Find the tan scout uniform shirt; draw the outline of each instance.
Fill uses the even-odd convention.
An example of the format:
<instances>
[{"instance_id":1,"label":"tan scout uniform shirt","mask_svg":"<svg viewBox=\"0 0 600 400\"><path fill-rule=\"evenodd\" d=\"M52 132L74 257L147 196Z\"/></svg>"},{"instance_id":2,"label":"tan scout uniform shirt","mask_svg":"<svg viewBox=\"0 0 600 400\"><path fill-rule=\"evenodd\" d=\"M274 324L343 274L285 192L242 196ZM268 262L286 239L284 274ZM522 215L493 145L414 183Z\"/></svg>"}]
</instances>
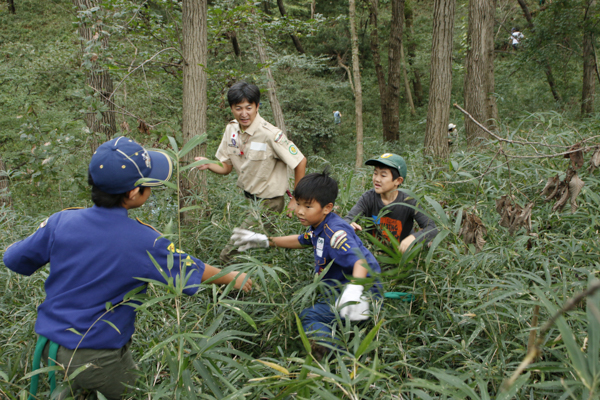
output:
<instances>
[{"instance_id":1,"label":"tan scout uniform shirt","mask_svg":"<svg viewBox=\"0 0 600 400\"><path fill-rule=\"evenodd\" d=\"M285 134L278 128L269 123L257 114L255 119L245 132L241 131L239 124L236 120L231 121L227 126L215 157L223 163L231 164L238 174L237 185L244 190L258 197L268 199L284 195L289 186L287 170L287 166L293 169L305 158L292 141L288 140Z\"/></svg>"}]
</instances>

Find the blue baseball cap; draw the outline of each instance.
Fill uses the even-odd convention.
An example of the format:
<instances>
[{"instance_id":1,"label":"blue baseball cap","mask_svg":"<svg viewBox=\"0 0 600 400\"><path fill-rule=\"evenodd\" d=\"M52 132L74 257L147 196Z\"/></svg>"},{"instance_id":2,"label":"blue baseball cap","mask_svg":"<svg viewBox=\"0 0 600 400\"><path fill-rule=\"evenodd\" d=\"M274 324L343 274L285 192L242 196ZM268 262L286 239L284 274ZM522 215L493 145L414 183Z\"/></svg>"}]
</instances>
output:
<instances>
[{"instance_id":1,"label":"blue baseball cap","mask_svg":"<svg viewBox=\"0 0 600 400\"><path fill-rule=\"evenodd\" d=\"M162 185L161 181L167 181L171 177L173 168L171 159L167 154L156 151L148 151L131 139L122 136L104 143L96 150L89 164L89 171L95 186L104 192L111 194L119 194L127 192L138 186L158 186ZM136 185L137 181L142 178L149 178L160 180L155 182L148 182Z\"/></svg>"}]
</instances>

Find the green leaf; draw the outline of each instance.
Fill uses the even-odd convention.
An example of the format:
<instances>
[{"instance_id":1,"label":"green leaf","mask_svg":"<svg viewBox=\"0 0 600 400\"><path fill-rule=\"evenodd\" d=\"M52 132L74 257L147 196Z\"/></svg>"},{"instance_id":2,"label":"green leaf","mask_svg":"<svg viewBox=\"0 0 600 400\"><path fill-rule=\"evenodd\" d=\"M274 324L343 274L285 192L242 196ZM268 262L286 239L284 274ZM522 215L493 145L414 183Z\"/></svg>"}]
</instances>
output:
<instances>
[{"instance_id":1,"label":"green leaf","mask_svg":"<svg viewBox=\"0 0 600 400\"><path fill-rule=\"evenodd\" d=\"M111 322L107 320L104 319L100 320L106 323L112 327L114 329L120 334L121 334L120 330Z\"/></svg>"},{"instance_id":2,"label":"green leaf","mask_svg":"<svg viewBox=\"0 0 600 400\"><path fill-rule=\"evenodd\" d=\"M303 328L302 323L300 319L296 313L294 313L296 321L298 332L299 332L302 343L307 353L311 354L311 346L309 341Z\"/></svg>"},{"instance_id":3,"label":"green leaf","mask_svg":"<svg viewBox=\"0 0 600 400\"><path fill-rule=\"evenodd\" d=\"M36 375L48 372L55 371L59 371L63 370L63 366L53 365L55 366L50 366L36 369L35 371L32 371L23 376L19 381L28 379Z\"/></svg>"},{"instance_id":4,"label":"green leaf","mask_svg":"<svg viewBox=\"0 0 600 400\"><path fill-rule=\"evenodd\" d=\"M449 230L445 229L444 229L436 235L432 242L432 243L425 261L426 265L430 264L435 250L441 242L450 232Z\"/></svg>"},{"instance_id":5,"label":"green leaf","mask_svg":"<svg viewBox=\"0 0 600 400\"><path fill-rule=\"evenodd\" d=\"M72 332L80 336L82 336L84 335L78 332L78 331L73 328L68 328L67 330Z\"/></svg>"},{"instance_id":6,"label":"green leaf","mask_svg":"<svg viewBox=\"0 0 600 400\"><path fill-rule=\"evenodd\" d=\"M370 345L374 339L377 333L381 327L385 320L381 319L371 330L363 340L360 345L355 355L356 358L359 358L367 349Z\"/></svg>"},{"instance_id":7,"label":"green leaf","mask_svg":"<svg viewBox=\"0 0 600 400\"><path fill-rule=\"evenodd\" d=\"M234 312L241 316L244 320L256 330L258 331L256 324L252 318L245 312L241 309L233 305L222 302L221 305L232 310Z\"/></svg>"},{"instance_id":8,"label":"green leaf","mask_svg":"<svg viewBox=\"0 0 600 400\"><path fill-rule=\"evenodd\" d=\"M199 145L205 142L207 138L207 136L204 132L204 134L194 136L187 141L182 148L178 153L178 157L180 160L184 158L189 152Z\"/></svg>"}]
</instances>

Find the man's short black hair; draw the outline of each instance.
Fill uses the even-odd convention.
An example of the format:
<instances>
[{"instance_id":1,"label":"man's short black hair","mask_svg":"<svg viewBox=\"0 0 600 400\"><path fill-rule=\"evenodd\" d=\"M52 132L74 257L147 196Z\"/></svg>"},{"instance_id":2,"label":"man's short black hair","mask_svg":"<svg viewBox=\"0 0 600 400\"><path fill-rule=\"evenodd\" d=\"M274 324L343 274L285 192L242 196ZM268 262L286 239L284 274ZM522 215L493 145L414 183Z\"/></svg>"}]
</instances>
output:
<instances>
[{"instance_id":1,"label":"man's short black hair","mask_svg":"<svg viewBox=\"0 0 600 400\"><path fill-rule=\"evenodd\" d=\"M260 103L260 91L258 87L254 84L250 84L244 81L240 81L231 86L227 94L228 100L230 107L243 102L243 101L247 101L250 103L254 103L257 107Z\"/></svg>"},{"instance_id":2,"label":"man's short black hair","mask_svg":"<svg viewBox=\"0 0 600 400\"><path fill-rule=\"evenodd\" d=\"M392 175L392 180L395 180L399 178L400 176L400 174L398 170L382 163L376 162L372 162L374 163L370 165L373 165L374 167L378 167L381 169L386 169L390 171Z\"/></svg>"},{"instance_id":3,"label":"man's short black hair","mask_svg":"<svg viewBox=\"0 0 600 400\"><path fill-rule=\"evenodd\" d=\"M117 194L110 194L103 191L98 188L94 183L90 173L88 171L88 182L92 187L91 198L94 204L99 207L112 208L122 206L123 202L127 198L127 193ZM140 186L140 195L144 192L145 188L146 187Z\"/></svg>"},{"instance_id":4,"label":"man's short black hair","mask_svg":"<svg viewBox=\"0 0 600 400\"><path fill-rule=\"evenodd\" d=\"M327 169L320 173L312 173L305 176L300 180L296 186L294 193L295 200L301 200L310 201L315 200L323 207L330 203L334 204L338 194L338 184L336 180L331 177Z\"/></svg>"}]
</instances>

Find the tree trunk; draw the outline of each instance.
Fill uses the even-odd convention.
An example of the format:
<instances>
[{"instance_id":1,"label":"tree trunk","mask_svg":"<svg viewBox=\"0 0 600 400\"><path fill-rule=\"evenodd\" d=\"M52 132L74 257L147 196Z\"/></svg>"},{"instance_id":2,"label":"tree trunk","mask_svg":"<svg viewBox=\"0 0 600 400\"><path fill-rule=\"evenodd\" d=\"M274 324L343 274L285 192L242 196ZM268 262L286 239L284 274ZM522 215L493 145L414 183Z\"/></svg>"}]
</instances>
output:
<instances>
[{"instance_id":1,"label":"tree trunk","mask_svg":"<svg viewBox=\"0 0 600 400\"><path fill-rule=\"evenodd\" d=\"M287 134L283 112L279 103L276 91L276 86L270 67L266 66L265 70L267 82L268 95L275 121L277 127ZM268 60L262 41L262 37L256 28L255 32L257 49L258 51L260 63L266 65Z\"/></svg>"},{"instance_id":2,"label":"tree trunk","mask_svg":"<svg viewBox=\"0 0 600 400\"><path fill-rule=\"evenodd\" d=\"M471 114L473 118L487 127L491 127L495 103L493 96L493 47L491 51L487 46L493 45L493 26L495 5L493 0L469 0L469 11L467 41L467 52L465 62L465 73L464 86L465 110ZM465 118L465 129L468 145L479 145L482 138L486 138L487 134L482 130L469 118Z\"/></svg>"},{"instance_id":3,"label":"tree trunk","mask_svg":"<svg viewBox=\"0 0 600 400\"><path fill-rule=\"evenodd\" d=\"M583 52L583 79L582 92L581 115L584 116L588 116L593 113L594 108L596 71L596 67L593 43L593 33L590 29L590 11L595 5L595 0L588 0L588 2L584 19Z\"/></svg>"},{"instance_id":4,"label":"tree trunk","mask_svg":"<svg viewBox=\"0 0 600 400\"><path fill-rule=\"evenodd\" d=\"M381 117L383 130L385 132L386 128L386 124L389 119L387 115L388 109L386 102L387 95L386 86L386 81L381 62L379 48L378 17L378 4L379 0L369 0L370 14L370 20L372 28L370 44L373 60L378 83L380 98Z\"/></svg>"},{"instance_id":5,"label":"tree trunk","mask_svg":"<svg viewBox=\"0 0 600 400\"><path fill-rule=\"evenodd\" d=\"M363 132L362 109L362 90L361 83L359 59L358 38L355 17L355 0L349 0L349 13L351 37L352 56L355 102L356 124L356 155L355 170L361 167L363 163Z\"/></svg>"},{"instance_id":6,"label":"tree trunk","mask_svg":"<svg viewBox=\"0 0 600 400\"><path fill-rule=\"evenodd\" d=\"M235 31L231 31L227 33L227 37L230 39L236 57L240 57L241 56L241 52L237 38L237 35Z\"/></svg>"},{"instance_id":7,"label":"tree trunk","mask_svg":"<svg viewBox=\"0 0 600 400\"><path fill-rule=\"evenodd\" d=\"M422 106L424 101L423 88L421 82L421 73L418 68L415 67L414 62L416 55L417 42L414 38L413 18L413 14L412 10L407 10L405 7L405 17L406 27L409 28L410 36L407 35L407 52L408 64L411 66L413 91L414 91L415 102L418 107Z\"/></svg>"},{"instance_id":8,"label":"tree trunk","mask_svg":"<svg viewBox=\"0 0 600 400\"><path fill-rule=\"evenodd\" d=\"M416 112L412 97L412 94L410 89L410 85L408 77L407 70L404 57L404 49L401 41L400 52L401 60L401 64L403 75L405 87L406 97L409 104L411 115L416 115Z\"/></svg>"},{"instance_id":9,"label":"tree trunk","mask_svg":"<svg viewBox=\"0 0 600 400\"><path fill-rule=\"evenodd\" d=\"M452 72L452 50L455 6L456 0L434 0L434 7L432 49L430 83L430 92L425 137L425 154L438 159L447 158L449 151L447 137L447 128L449 120L449 111L451 96Z\"/></svg>"},{"instance_id":10,"label":"tree trunk","mask_svg":"<svg viewBox=\"0 0 600 400\"><path fill-rule=\"evenodd\" d=\"M12 14L16 14L16 9L14 4L14 0L7 0L8 4L8 8L10 13Z\"/></svg>"},{"instance_id":11,"label":"tree trunk","mask_svg":"<svg viewBox=\"0 0 600 400\"><path fill-rule=\"evenodd\" d=\"M6 168L1 155L0 156L0 205L9 206L12 202L9 192L9 180L6 172Z\"/></svg>"},{"instance_id":12,"label":"tree trunk","mask_svg":"<svg viewBox=\"0 0 600 400\"><path fill-rule=\"evenodd\" d=\"M486 35L487 41L486 48L488 52L487 58L487 66L486 81L487 85L486 90L486 106L490 129L496 130L499 122L499 117L495 94L495 73L494 69L495 51L495 39L494 32L495 16L497 0L490 0L488 6L491 17L486 19Z\"/></svg>"},{"instance_id":13,"label":"tree trunk","mask_svg":"<svg viewBox=\"0 0 600 400\"><path fill-rule=\"evenodd\" d=\"M543 66L551 92L555 101L559 102L562 101L561 97L556 88L555 81L553 75L551 66L549 62L545 57L541 62ZM520 6L523 11L525 17L528 22L529 29L533 31L534 26L531 14L528 9L527 5L524 0L517 0Z\"/></svg>"},{"instance_id":14,"label":"tree trunk","mask_svg":"<svg viewBox=\"0 0 600 400\"><path fill-rule=\"evenodd\" d=\"M388 62L388 80L386 100L388 120L384 126L384 130L383 137L384 141L397 141L399 138L399 100L401 80L401 47L403 30L404 4L405 0L391 0L392 12L389 43Z\"/></svg>"},{"instance_id":15,"label":"tree trunk","mask_svg":"<svg viewBox=\"0 0 600 400\"><path fill-rule=\"evenodd\" d=\"M98 120L96 114L92 111L88 112L85 117L86 124L90 131L92 137L91 146L92 154L99 145L96 133L100 133L104 134L105 140L111 139L116 132L115 105L110 99L113 92L113 82L107 70L103 70L97 60L100 55L93 53L86 53L86 48L94 50L95 46L89 45L99 43L98 49L102 50L107 48L108 42L108 37L102 33L103 29L101 20L96 21L94 17L85 16L81 11L85 11L99 6L94 0L73 0L73 4L77 7L79 22L78 32L80 37L84 63L86 70L86 84L92 88L99 95L101 100L109 110L102 113L102 118ZM90 23L91 19L95 23Z\"/></svg>"},{"instance_id":16,"label":"tree trunk","mask_svg":"<svg viewBox=\"0 0 600 400\"><path fill-rule=\"evenodd\" d=\"M305 52L298 37L294 34L290 34L291 37L295 47L300 54L304 54ZM281 16L285 18L286 16L286 12L284 7L283 0L277 0L278 7L280 11Z\"/></svg>"},{"instance_id":17,"label":"tree trunk","mask_svg":"<svg viewBox=\"0 0 600 400\"><path fill-rule=\"evenodd\" d=\"M314 19L316 4L316 0L312 0L311 3L311 8L310 6L311 14L311 19Z\"/></svg>"},{"instance_id":18,"label":"tree trunk","mask_svg":"<svg viewBox=\"0 0 600 400\"><path fill-rule=\"evenodd\" d=\"M205 134L207 129L206 113L207 109L207 81L205 69L207 62L207 0L184 0L182 6L182 34L183 38L182 49L184 58L183 77L183 107L182 111L183 125L183 140L185 144L195 136ZM198 188L205 194L206 182L206 174L194 169L185 177L181 177L180 187L182 192L180 207L186 204L186 197L191 196ZM185 164L192 163L195 157L205 155L205 145L197 147L187 154L184 159ZM183 217L186 221L190 219L186 212Z\"/></svg>"}]
</instances>

